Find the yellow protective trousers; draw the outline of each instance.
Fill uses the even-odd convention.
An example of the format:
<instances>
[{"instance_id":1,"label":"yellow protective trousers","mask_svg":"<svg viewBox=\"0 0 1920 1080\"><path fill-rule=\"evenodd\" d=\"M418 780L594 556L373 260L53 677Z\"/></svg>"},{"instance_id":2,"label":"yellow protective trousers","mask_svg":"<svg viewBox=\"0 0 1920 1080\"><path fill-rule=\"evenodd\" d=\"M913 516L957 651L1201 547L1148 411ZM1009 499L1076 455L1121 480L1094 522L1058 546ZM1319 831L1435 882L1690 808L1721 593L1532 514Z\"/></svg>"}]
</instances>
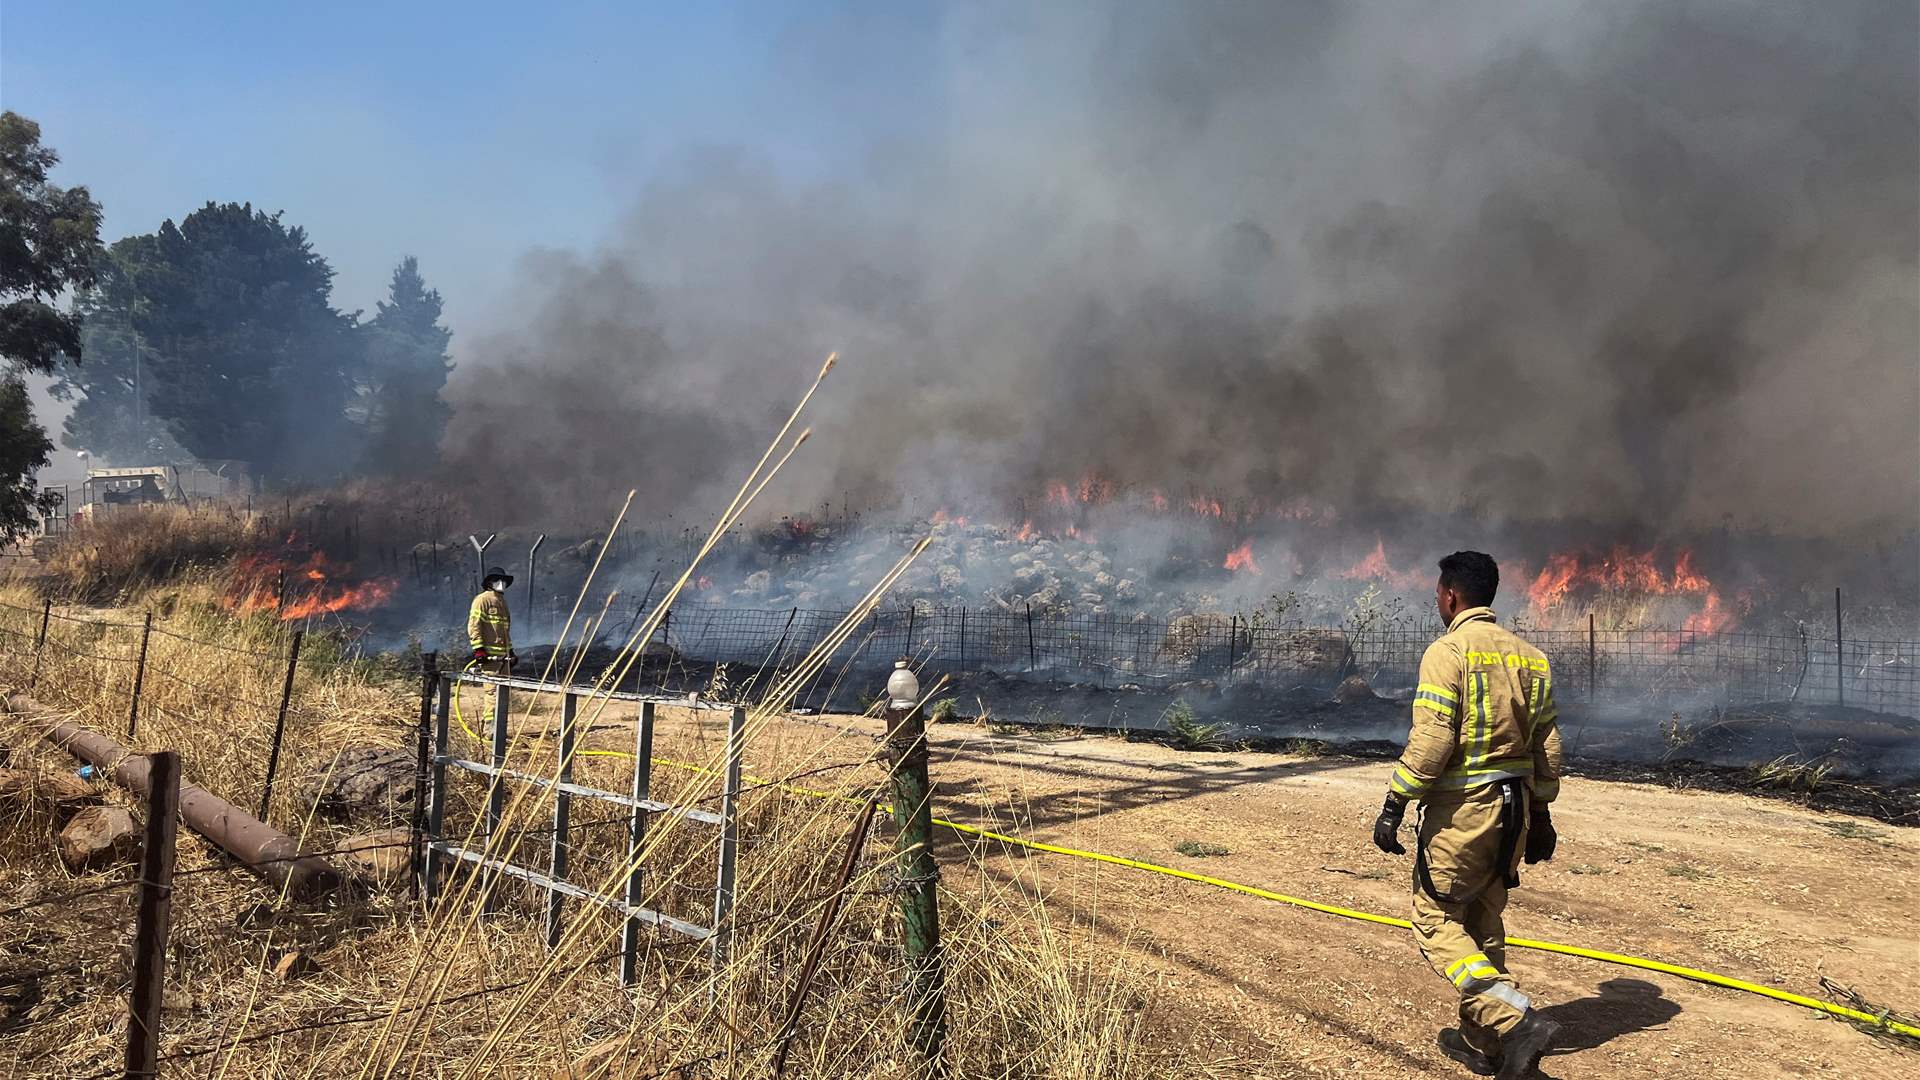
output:
<instances>
[{"instance_id":1,"label":"yellow protective trousers","mask_svg":"<svg viewBox=\"0 0 1920 1080\"><path fill-rule=\"evenodd\" d=\"M473 662L470 669L476 674L504 678L509 677L511 673L509 663L504 657ZM482 686L484 704L481 713L483 724L482 733L490 738L494 709L494 687L487 685Z\"/></svg>"},{"instance_id":2,"label":"yellow protective trousers","mask_svg":"<svg viewBox=\"0 0 1920 1080\"><path fill-rule=\"evenodd\" d=\"M1500 865L1502 785L1493 783L1461 795L1439 795L1423 801L1417 835L1424 856L1425 882L1416 859L1411 920L1418 945L1432 968L1459 990L1461 1030L1469 1044L1487 1056L1498 1056L1501 1038L1518 1025L1531 1003L1506 969L1503 913L1507 898L1507 877L1524 846L1525 790L1520 790L1513 810L1522 824L1505 865Z\"/></svg>"}]
</instances>

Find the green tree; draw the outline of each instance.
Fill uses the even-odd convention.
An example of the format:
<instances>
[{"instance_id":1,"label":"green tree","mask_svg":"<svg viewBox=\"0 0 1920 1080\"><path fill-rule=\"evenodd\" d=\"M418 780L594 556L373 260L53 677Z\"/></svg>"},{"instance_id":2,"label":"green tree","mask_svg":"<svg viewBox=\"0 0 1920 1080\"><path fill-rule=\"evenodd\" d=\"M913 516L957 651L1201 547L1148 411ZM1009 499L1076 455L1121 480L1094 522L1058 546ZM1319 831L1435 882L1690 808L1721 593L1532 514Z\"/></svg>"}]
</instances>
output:
<instances>
[{"instance_id":1,"label":"green tree","mask_svg":"<svg viewBox=\"0 0 1920 1080\"><path fill-rule=\"evenodd\" d=\"M366 355L364 393L368 431L366 464L374 470L391 474L416 474L427 471L438 459L439 445L450 411L440 395L452 366L447 355L451 334L440 322L443 305L439 292L426 288L414 256L406 256L394 270L388 299L378 303L375 317L365 325Z\"/></svg>"},{"instance_id":2,"label":"green tree","mask_svg":"<svg viewBox=\"0 0 1920 1080\"><path fill-rule=\"evenodd\" d=\"M146 399L180 445L199 458L243 460L262 478L332 478L357 465L362 434L349 411L354 388L361 376L363 351L354 316L336 311L329 302L333 269L313 250L304 230L244 204L207 204L176 225L169 219L156 233L115 244L116 274L124 274L125 293L114 297L127 305L130 326L148 346L145 368L152 376Z\"/></svg>"},{"instance_id":3,"label":"green tree","mask_svg":"<svg viewBox=\"0 0 1920 1080\"><path fill-rule=\"evenodd\" d=\"M67 290L92 285L99 248L100 208L83 186L63 189L47 182L47 174L59 159L56 151L40 143L40 126L12 111L0 112L0 359L6 366L0 374L0 538L16 537L31 527L35 510L49 506L45 494L36 494L34 474L47 463L52 446L43 428L34 421L22 371L51 372L62 353L77 360L82 354L80 314L57 309L56 302Z\"/></svg>"},{"instance_id":4,"label":"green tree","mask_svg":"<svg viewBox=\"0 0 1920 1080\"><path fill-rule=\"evenodd\" d=\"M152 350L133 328L125 273L120 270L120 252L136 242L125 239L107 250L96 286L76 298L75 308L83 317L81 341L86 363L65 365L50 390L55 398L73 401L59 441L70 449L85 449L103 464L136 465L179 461L189 456L163 424L154 420L146 392L152 378L147 364Z\"/></svg>"}]
</instances>

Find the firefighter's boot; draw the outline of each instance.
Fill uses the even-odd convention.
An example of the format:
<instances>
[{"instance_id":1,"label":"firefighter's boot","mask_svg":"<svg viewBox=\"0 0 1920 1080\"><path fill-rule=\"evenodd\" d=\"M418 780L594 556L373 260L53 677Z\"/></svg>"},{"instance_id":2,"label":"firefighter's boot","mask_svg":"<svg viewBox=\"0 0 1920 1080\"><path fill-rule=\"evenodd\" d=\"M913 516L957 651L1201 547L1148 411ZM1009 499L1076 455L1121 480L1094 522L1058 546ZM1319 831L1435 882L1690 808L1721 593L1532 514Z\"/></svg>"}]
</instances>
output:
<instances>
[{"instance_id":1,"label":"firefighter's boot","mask_svg":"<svg viewBox=\"0 0 1920 1080\"><path fill-rule=\"evenodd\" d=\"M1544 1052L1550 1048L1560 1026L1529 1010L1520 1023L1504 1036L1497 1080L1520 1080L1532 1074L1535 1065Z\"/></svg>"},{"instance_id":2,"label":"firefighter's boot","mask_svg":"<svg viewBox=\"0 0 1920 1080\"><path fill-rule=\"evenodd\" d=\"M1474 1048L1459 1029L1447 1028L1440 1032L1437 1040L1439 1048L1446 1056L1460 1064L1476 1075L1493 1076L1496 1071L1496 1060Z\"/></svg>"}]
</instances>

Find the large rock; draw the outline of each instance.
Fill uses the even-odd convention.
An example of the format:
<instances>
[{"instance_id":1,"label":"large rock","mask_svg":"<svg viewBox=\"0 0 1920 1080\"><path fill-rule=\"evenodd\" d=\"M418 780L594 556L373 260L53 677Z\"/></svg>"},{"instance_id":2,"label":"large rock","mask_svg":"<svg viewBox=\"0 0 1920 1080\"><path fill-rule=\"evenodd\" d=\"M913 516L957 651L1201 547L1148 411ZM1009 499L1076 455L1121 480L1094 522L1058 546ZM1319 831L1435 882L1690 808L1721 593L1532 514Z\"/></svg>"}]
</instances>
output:
<instances>
[{"instance_id":1,"label":"large rock","mask_svg":"<svg viewBox=\"0 0 1920 1080\"><path fill-rule=\"evenodd\" d=\"M340 845L339 850L342 858L356 875L380 885L388 885L404 881L411 868L411 830L404 828L390 828L358 835Z\"/></svg>"},{"instance_id":2,"label":"large rock","mask_svg":"<svg viewBox=\"0 0 1920 1080\"><path fill-rule=\"evenodd\" d=\"M1334 693L1334 700L1342 705L1358 705L1380 700L1363 677L1357 675L1350 675L1339 684Z\"/></svg>"},{"instance_id":3,"label":"large rock","mask_svg":"<svg viewBox=\"0 0 1920 1080\"><path fill-rule=\"evenodd\" d=\"M411 814L416 768L414 751L373 747L351 747L341 752L329 770L324 762L318 769L318 777L306 794L305 803L316 806L318 814L331 820L389 823L405 820Z\"/></svg>"},{"instance_id":4,"label":"large rock","mask_svg":"<svg viewBox=\"0 0 1920 1080\"><path fill-rule=\"evenodd\" d=\"M137 857L141 844L140 832L130 813L122 808L110 806L88 806L78 811L58 835L58 844L61 857L66 866L75 873L104 869L119 863L131 862Z\"/></svg>"}]
</instances>

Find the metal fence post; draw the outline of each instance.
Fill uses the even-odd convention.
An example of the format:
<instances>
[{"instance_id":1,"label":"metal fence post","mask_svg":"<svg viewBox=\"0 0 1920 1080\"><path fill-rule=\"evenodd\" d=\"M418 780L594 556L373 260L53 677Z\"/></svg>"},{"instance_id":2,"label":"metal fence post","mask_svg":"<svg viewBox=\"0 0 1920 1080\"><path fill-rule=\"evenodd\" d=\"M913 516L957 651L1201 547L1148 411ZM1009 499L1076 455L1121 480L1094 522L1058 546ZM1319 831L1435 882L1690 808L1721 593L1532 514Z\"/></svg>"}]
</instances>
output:
<instances>
[{"instance_id":1,"label":"metal fence post","mask_svg":"<svg viewBox=\"0 0 1920 1080\"><path fill-rule=\"evenodd\" d=\"M528 556L527 585L529 624L530 637L537 632L537 593L535 588L537 552L547 536L542 532L531 545Z\"/></svg>"},{"instance_id":2,"label":"metal fence post","mask_svg":"<svg viewBox=\"0 0 1920 1080\"><path fill-rule=\"evenodd\" d=\"M438 677L436 652L423 652L421 659L422 686L416 733L416 765L409 842L410 867L409 901L420 899L425 874L426 852L423 842L433 733L433 704Z\"/></svg>"},{"instance_id":3,"label":"metal fence post","mask_svg":"<svg viewBox=\"0 0 1920 1080\"><path fill-rule=\"evenodd\" d=\"M1025 615L1026 627L1029 645L1029 656L1030 662L1029 671L1037 671L1037 651L1033 621L1033 614L1030 602L1025 602Z\"/></svg>"},{"instance_id":4,"label":"metal fence post","mask_svg":"<svg viewBox=\"0 0 1920 1080\"><path fill-rule=\"evenodd\" d=\"M37 686L37 679L41 666L43 653L48 633L51 609L51 599L46 597L43 601L43 611L38 634L36 638L33 670L29 683L29 690Z\"/></svg>"},{"instance_id":5,"label":"metal fence post","mask_svg":"<svg viewBox=\"0 0 1920 1080\"><path fill-rule=\"evenodd\" d=\"M1845 679L1845 667L1841 588L1836 587L1834 592L1835 606L1836 672L1836 690L1837 704L1844 707L1845 703L1844 683Z\"/></svg>"},{"instance_id":6,"label":"metal fence post","mask_svg":"<svg viewBox=\"0 0 1920 1080\"><path fill-rule=\"evenodd\" d=\"M945 1027L944 970L939 938L937 894L938 869L933 855L928 754L924 722L916 701L889 694L887 752L891 762L892 812L899 830L896 842L897 871L900 877L899 906L902 916L910 998L912 1047L925 1061L929 1075L941 1075Z\"/></svg>"},{"instance_id":7,"label":"metal fence post","mask_svg":"<svg viewBox=\"0 0 1920 1080\"><path fill-rule=\"evenodd\" d=\"M640 862L649 813L640 804L650 799L651 754L655 706L652 701L641 702L637 726L634 772L630 794L635 803L630 812L627 855L627 875L624 898L629 908L638 907L643 899L643 874ZM637 954L641 922L630 916L622 922L619 976L622 987L631 986L637 981Z\"/></svg>"},{"instance_id":8,"label":"metal fence post","mask_svg":"<svg viewBox=\"0 0 1920 1080\"><path fill-rule=\"evenodd\" d=\"M485 563L485 552L498 535L491 533L484 543L471 533L469 537L470 543L476 552L476 577L473 583L473 591L477 593L484 585Z\"/></svg>"},{"instance_id":9,"label":"metal fence post","mask_svg":"<svg viewBox=\"0 0 1920 1080\"><path fill-rule=\"evenodd\" d=\"M263 822L267 821L273 787L281 752L287 715L304 631L296 629L292 634L283 684L269 756L258 817Z\"/></svg>"},{"instance_id":10,"label":"metal fence post","mask_svg":"<svg viewBox=\"0 0 1920 1080\"><path fill-rule=\"evenodd\" d=\"M1588 703L1593 703L1596 699L1597 675L1597 639L1596 618L1594 612L1589 612L1589 635Z\"/></svg>"},{"instance_id":11,"label":"metal fence post","mask_svg":"<svg viewBox=\"0 0 1920 1080\"><path fill-rule=\"evenodd\" d=\"M492 686L491 764L496 771L489 786L486 814L487 830L483 849L489 857L503 858L496 849L505 805L505 778L501 773L505 767L509 743L508 725L509 689L502 681ZM499 875L491 871L483 897L483 911L492 912L497 906L496 888Z\"/></svg>"},{"instance_id":12,"label":"metal fence post","mask_svg":"<svg viewBox=\"0 0 1920 1080\"><path fill-rule=\"evenodd\" d=\"M730 712L727 739L727 757L724 770L724 782L719 813L721 817L718 866L714 905L713 938L714 988L718 990L718 979L730 956L730 933L728 922L734 899L737 863L738 829L736 800L741 780L747 712L743 707L735 706Z\"/></svg>"},{"instance_id":13,"label":"metal fence post","mask_svg":"<svg viewBox=\"0 0 1920 1080\"><path fill-rule=\"evenodd\" d=\"M563 790L554 790L553 826L550 857L550 876L556 881L565 881L568 865L568 834L571 796ZM575 719L577 710L577 695L570 692L564 694L560 725L558 779L562 784L571 782ZM550 888L547 899L546 922L546 938L549 951L557 947L561 937L562 893Z\"/></svg>"},{"instance_id":14,"label":"metal fence post","mask_svg":"<svg viewBox=\"0 0 1920 1080\"><path fill-rule=\"evenodd\" d=\"M443 829L446 786L446 759L448 755L450 707L456 679L440 678L437 682L434 728L434 742L431 769L432 776L423 848L424 858L423 900L430 909L437 898L441 862L431 846L439 839Z\"/></svg>"},{"instance_id":15,"label":"metal fence post","mask_svg":"<svg viewBox=\"0 0 1920 1080\"><path fill-rule=\"evenodd\" d=\"M141 884L136 919L133 979L125 1060L127 1077L157 1077L157 1062L175 857L180 774L179 756L170 750L148 755L149 793L142 854Z\"/></svg>"},{"instance_id":16,"label":"metal fence post","mask_svg":"<svg viewBox=\"0 0 1920 1080\"><path fill-rule=\"evenodd\" d=\"M145 664L148 652L152 618L151 610L144 613L139 655L130 700L127 736L130 742L136 734L139 703L143 685Z\"/></svg>"}]
</instances>

